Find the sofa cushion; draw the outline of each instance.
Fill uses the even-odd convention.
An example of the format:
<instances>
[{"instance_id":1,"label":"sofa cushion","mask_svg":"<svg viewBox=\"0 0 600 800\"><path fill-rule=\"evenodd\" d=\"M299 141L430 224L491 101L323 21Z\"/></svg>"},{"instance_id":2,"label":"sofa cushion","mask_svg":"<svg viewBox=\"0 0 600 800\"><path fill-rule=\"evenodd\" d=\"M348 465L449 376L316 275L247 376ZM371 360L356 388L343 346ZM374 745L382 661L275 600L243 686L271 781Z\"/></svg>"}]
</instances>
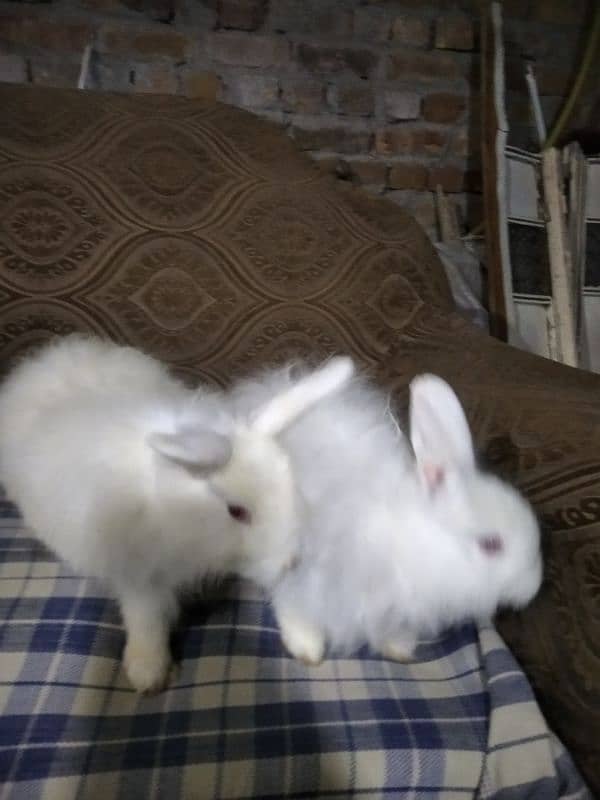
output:
<instances>
[{"instance_id":1,"label":"sofa cushion","mask_svg":"<svg viewBox=\"0 0 600 800\"><path fill-rule=\"evenodd\" d=\"M375 201L357 190L340 187L334 179L322 175L274 125L227 106L173 97L129 96L1 85L0 94L0 364L5 369L18 354L49 335L84 329L138 346L166 361L183 375L199 376L219 383L254 366L299 355L321 357L340 350L350 352L367 365L377 361L418 307L424 303L452 307L444 272L427 238L410 216L391 204Z\"/></svg>"},{"instance_id":2,"label":"sofa cushion","mask_svg":"<svg viewBox=\"0 0 600 800\"><path fill-rule=\"evenodd\" d=\"M441 264L417 223L394 205L321 175L276 127L237 109L174 97L125 96L7 85L0 88L0 370L5 370L20 353L50 335L85 329L136 345L164 359L182 375L223 383L239 372L299 355L315 359L339 350L351 353L403 398L408 380L417 372L434 371L451 381L461 394L488 460L527 491L546 521L547 580L538 600L523 614L504 619L501 630L529 672L544 711L600 794L600 618L597 585L600 527L597 516L600 386L598 377L519 352L487 337L455 315Z\"/></svg>"},{"instance_id":3,"label":"sofa cushion","mask_svg":"<svg viewBox=\"0 0 600 800\"><path fill-rule=\"evenodd\" d=\"M547 728L525 678L494 630L468 625L421 646L417 663L399 665L362 652L359 657L329 659L317 668L306 667L283 652L272 610L250 585L227 583L190 606L172 642L180 665L167 691L153 697L138 696L128 684L120 661L124 636L115 602L106 599L103 587L75 576L23 528L10 503L0 501L0 637L0 782L6 797L56 800L165 798L231 800L419 796L449 800L457 797L590 800L572 761Z\"/></svg>"},{"instance_id":4,"label":"sofa cushion","mask_svg":"<svg viewBox=\"0 0 600 800\"><path fill-rule=\"evenodd\" d=\"M533 504L542 522L545 576L542 588L534 602L521 613L505 613L498 618L496 625L524 667L548 721L570 749L596 794L600 794L600 683L600 380L597 375L563 366L507 346L479 332L457 315L429 309L417 314L400 335L395 348L382 362L379 378L394 391L402 408L406 406L408 381L418 372L433 371L452 383L465 406L485 465L520 487Z\"/></svg>"}]
</instances>

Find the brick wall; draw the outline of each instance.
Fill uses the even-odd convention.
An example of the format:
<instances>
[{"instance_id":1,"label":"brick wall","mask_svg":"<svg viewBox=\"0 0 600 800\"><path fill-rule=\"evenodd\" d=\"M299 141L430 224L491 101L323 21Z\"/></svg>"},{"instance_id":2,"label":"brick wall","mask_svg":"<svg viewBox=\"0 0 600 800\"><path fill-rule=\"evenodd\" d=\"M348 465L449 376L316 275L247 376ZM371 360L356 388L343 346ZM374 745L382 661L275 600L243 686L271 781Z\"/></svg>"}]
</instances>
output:
<instances>
[{"instance_id":1,"label":"brick wall","mask_svg":"<svg viewBox=\"0 0 600 800\"><path fill-rule=\"evenodd\" d=\"M438 183L453 196L468 224L478 223L481 213L478 150L478 0L187 0L49 0L25 3L0 1L0 80L75 87L83 49L89 41L94 46L87 87L122 91L176 93L218 98L275 120L326 169L410 208L431 233L435 232L433 191ZM516 143L523 145L532 137L523 77L523 56L536 60L545 110L549 116L555 114L572 74L589 2L579 0L506 0L509 104Z\"/></svg>"}]
</instances>

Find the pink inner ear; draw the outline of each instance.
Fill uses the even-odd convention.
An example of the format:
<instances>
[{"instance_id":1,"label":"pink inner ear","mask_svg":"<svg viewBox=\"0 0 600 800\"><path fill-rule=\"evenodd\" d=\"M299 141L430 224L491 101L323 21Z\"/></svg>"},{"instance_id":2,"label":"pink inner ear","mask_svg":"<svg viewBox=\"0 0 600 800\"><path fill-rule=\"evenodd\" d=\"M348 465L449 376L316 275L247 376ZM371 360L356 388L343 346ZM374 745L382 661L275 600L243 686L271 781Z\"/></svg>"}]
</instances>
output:
<instances>
[{"instance_id":1,"label":"pink inner ear","mask_svg":"<svg viewBox=\"0 0 600 800\"><path fill-rule=\"evenodd\" d=\"M434 491L440 487L444 479L444 469L439 465L431 463L425 463L422 469L423 475L429 490Z\"/></svg>"},{"instance_id":2,"label":"pink inner ear","mask_svg":"<svg viewBox=\"0 0 600 800\"><path fill-rule=\"evenodd\" d=\"M487 536L480 537L478 540L479 545L483 552L488 555L496 555L503 551L503 543L500 536L492 534Z\"/></svg>"}]
</instances>

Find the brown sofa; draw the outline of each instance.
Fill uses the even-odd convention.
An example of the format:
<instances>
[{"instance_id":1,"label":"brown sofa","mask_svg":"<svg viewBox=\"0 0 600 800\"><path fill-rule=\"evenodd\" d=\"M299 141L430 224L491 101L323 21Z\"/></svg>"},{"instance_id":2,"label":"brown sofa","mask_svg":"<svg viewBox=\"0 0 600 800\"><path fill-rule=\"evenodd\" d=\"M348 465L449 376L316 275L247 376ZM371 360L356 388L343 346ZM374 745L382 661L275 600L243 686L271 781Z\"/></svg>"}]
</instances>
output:
<instances>
[{"instance_id":1,"label":"brown sofa","mask_svg":"<svg viewBox=\"0 0 600 800\"><path fill-rule=\"evenodd\" d=\"M171 97L135 97L0 86L0 364L3 372L29 347L51 335L84 329L141 347L167 362L182 375L223 384L236 374L298 354L314 358L339 351L350 352L380 380L393 389L402 408L407 382L418 372L433 370L452 382L466 405L485 462L521 486L544 521L546 579L539 597L523 614L502 617L499 629L523 665L548 720L571 751L591 786L600 791L600 464L600 378L514 350L480 332L455 313L443 270L431 245L416 223L398 208L321 174L275 127L239 110Z\"/></svg>"}]
</instances>

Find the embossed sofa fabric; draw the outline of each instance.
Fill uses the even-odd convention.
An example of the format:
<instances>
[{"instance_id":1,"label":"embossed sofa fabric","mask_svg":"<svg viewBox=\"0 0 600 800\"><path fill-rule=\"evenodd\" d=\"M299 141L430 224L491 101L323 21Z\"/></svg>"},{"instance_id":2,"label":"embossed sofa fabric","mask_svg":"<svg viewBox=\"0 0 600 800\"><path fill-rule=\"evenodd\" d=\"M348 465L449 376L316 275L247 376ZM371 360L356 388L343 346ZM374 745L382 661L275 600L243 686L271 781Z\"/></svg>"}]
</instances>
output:
<instances>
[{"instance_id":1,"label":"embossed sofa fabric","mask_svg":"<svg viewBox=\"0 0 600 800\"><path fill-rule=\"evenodd\" d=\"M542 589L532 604L522 613L503 613L497 620L498 629L524 667L548 721L570 749L596 795L600 796L600 535L600 385L597 377L514 349L487 336L455 314L436 313L424 307L404 329L385 360L380 377L405 402L407 382L418 372L431 371L441 375L457 389L473 427L481 458L492 470L519 485L533 504L542 521L545 574Z\"/></svg>"},{"instance_id":2,"label":"embossed sofa fabric","mask_svg":"<svg viewBox=\"0 0 600 800\"><path fill-rule=\"evenodd\" d=\"M105 334L147 349L183 373L223 383L232 374L300 352L318 357L339 350L353 351L366 364L376 364L394 336L423 302L450 307L450 296L443 272L428 240L409 216L354 192L339 193L333 180L322 176L275 127L235 108L172 97L136 97L4 86L0 90L0 216L3 221L0 241L2 318L0 352L4 366L25 347L49 334L81 329Z\"/></svg>"},{"instance_id":3,"label":"embossed sofa fabric","mask_svg":"<svg viewBox=\"0 0 600 800\"><path fill-rule=\"evenodd\" d=\"M600 789L600 378L511 349L477 330L454 311L443 269L429 241L415 222L395 206L321 174L276 127L234 108L175 97L130 96L0 85L0 369L4 372L19 355L48 336L82 329L138 346L167 362L181 375L223 384L236 374L298 355L316 359L337 351L349 352L393 391L400 407L405 403L407 382L416 372L435 371L454 383L467 409L483 458L526 490L545 522L546 581L537 601L522 614L504 616L499 628L525 667L547 718L571 751L593 788Z\"/></svg>"}]
</instances>

